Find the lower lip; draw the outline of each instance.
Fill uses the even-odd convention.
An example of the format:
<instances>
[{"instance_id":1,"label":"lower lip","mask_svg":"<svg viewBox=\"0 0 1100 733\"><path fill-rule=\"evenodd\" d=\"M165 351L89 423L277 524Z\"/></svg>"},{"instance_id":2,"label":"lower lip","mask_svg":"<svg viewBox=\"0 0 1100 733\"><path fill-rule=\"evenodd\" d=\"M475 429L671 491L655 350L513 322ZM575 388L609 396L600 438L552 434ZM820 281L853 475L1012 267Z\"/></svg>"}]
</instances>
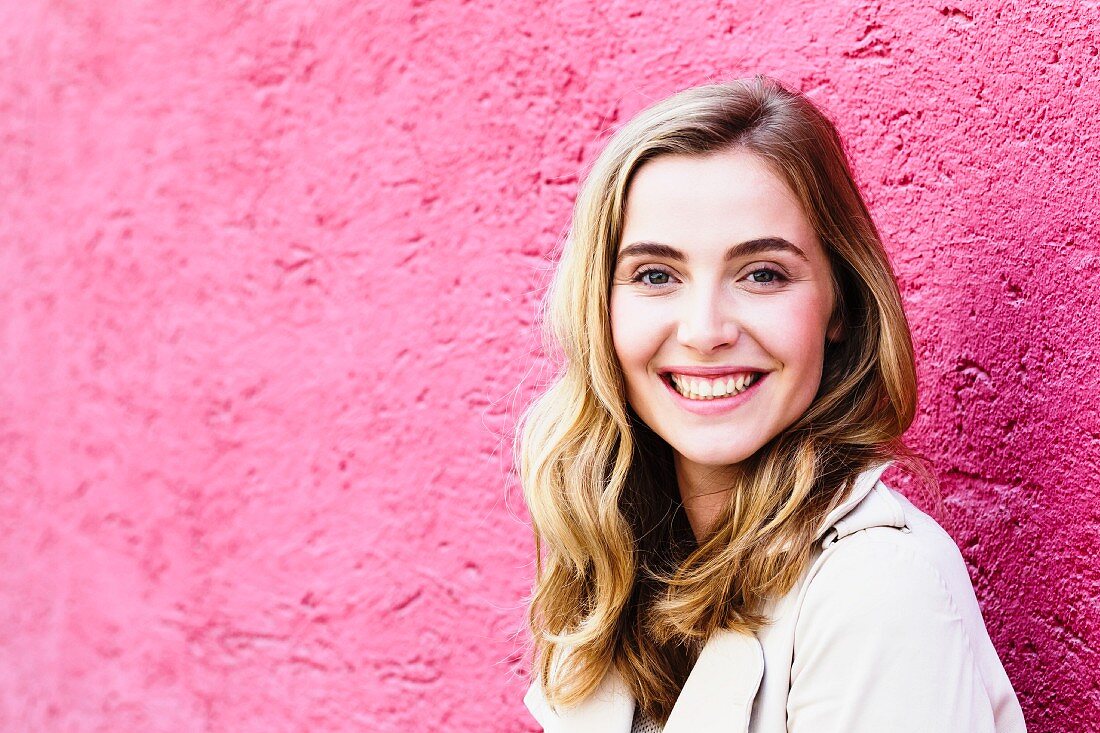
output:
<instances>
[{"instance_id":1,"label":"lower lip","mask_svg":"<svg viewBox=\"0 0 1100 733\"><path fill-rule=\"evenodd\" d=\"M692 399L683 396L667 381L663 377L658 377L678 404L686 410L693 413L703 415L711 415L722 414L733 410L740 406L753 396L757 388L767 377L769 373L763 373L749 388L737 394L704 400Z\"/></svg>"}]
</instances>

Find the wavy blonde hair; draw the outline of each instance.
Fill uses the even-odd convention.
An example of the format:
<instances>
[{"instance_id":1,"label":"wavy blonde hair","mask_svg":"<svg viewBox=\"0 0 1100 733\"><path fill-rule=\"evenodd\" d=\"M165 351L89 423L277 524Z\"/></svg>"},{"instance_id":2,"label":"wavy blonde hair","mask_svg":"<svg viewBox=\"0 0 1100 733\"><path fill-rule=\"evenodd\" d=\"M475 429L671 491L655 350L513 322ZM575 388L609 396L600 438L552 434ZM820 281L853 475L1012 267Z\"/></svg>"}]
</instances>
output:
<instances>
[{"instance_id":1,"label":"wavy blonde hair","mask_svg":"<svg viewBox=\"0 0 1100 733\"><path fill-rule=\"evenodd\" d=\"M519 421L516 457L535 535L536 579L527 617L533 641L534 669L552 706L573 705L594 690L612 666L624 678L641 708L664 724L705 640L718 629L754 632L768 621L759 611L765 599L789 591L811 558L817 528L860 472L884 460L896 461L934 486L935 480L919 456L900 441L915 416L917 393L912 340L894 276L877 230L850 171L843 145L832 123L807 98L760 74L752 78L689 88L644 110L616 133L594 163L578 194L569 233L540 314L548 346L561 348L565 363L550 387L525 410ZM826 344L821 388L804 414L745 461L729 500L706 537L695 540L680 503L670 446L645 425L626 402L623 379L611 338L609 302L613 265L620 241L626 196L635 171L660 155L705 155L735 148L761 156L795 193L829 257L843 339Z\"/></svg>"}]
</instances>

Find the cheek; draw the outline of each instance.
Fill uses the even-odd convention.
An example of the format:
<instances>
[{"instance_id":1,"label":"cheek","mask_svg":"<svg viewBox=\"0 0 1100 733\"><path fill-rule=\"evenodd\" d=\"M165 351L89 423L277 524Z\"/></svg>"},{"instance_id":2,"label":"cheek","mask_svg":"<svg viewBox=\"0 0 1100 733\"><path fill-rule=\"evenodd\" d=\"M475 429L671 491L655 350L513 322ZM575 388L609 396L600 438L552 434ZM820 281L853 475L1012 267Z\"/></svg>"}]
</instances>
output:
<instances>
[{"instance_id":1,"label":"cheek","mask_svg":"<svg viewBox=\"0 0 1100 733\"><path fill-rule=\"evenodd\" d=\"M628 371L643 365L652 356L655 340L655 330L652 326L652 321L648 321L643 309L638 307L636 303L627 298L616 298L612 295L610 315L612 338L615 351L624 369Z\"/></svg>"},{"instance_id":2,"label":"cheek","mask_svg":"<svg viewBox=\"0 0 1100 733\"><path fill-rule=\"evenodd\" d=\"M789 302L782 308L771 312L757 323L758 330L773 355L785 364L785 368L805 373L819 371L824 355L825 332L829 313L827 298L809 297L804 299Z\"/></svg>"}]
</instances>

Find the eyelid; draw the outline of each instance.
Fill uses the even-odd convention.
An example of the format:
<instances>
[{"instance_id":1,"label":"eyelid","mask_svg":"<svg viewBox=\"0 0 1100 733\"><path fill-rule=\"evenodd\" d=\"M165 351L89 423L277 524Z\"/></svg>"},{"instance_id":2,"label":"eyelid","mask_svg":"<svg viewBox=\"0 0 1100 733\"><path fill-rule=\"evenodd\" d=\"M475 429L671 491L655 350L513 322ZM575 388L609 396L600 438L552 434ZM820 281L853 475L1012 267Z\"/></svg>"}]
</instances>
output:
<instances>
[{"instance_id":1,"label":"eyelid","mask_svg":"<svg viewBox=\"0 0 1100 733\"><path fill-rule=\"evenodd\" d=\"M748 274L758 269L769 268L775 269L786 276L790 277L789 269L778 263L769 261L765 262L755 262L748 265L743 270Z\"/></svg>"},{"instance_id":2,"label":"eyelid","mask_svg":"<svg viewBox=\"0 0 1100 733\"><path fill-rule=\"evenodd\" d=\"M667 275L670 277L676 277L676 273L669 268L659 265L644 265L639 267L627 276L627 280L633 282L640 282L643 277L651 273L658 273Z\"/></svg>"}]
</instances>

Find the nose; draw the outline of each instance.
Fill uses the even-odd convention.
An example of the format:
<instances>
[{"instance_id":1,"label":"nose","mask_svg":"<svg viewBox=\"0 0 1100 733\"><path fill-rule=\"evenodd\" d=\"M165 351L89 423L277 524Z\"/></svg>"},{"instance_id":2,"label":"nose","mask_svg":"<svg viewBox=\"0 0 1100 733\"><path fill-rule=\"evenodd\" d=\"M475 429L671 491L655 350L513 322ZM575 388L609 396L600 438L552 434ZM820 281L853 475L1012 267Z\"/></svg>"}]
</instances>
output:
<instances>
[{"instance_id":1,"label":"nose","mask_svg":"<svg viewBox=\"0 0 1100 733\"><path fill-rule=\"evenodd\" d=\"M679 319L677 337L681 344L704 354L709 354L734 344L740 335L740 326L734 317L732 300L718 287L699 287L692 297L686 298L683 303L683 311Z\"/></svg>"}]
</instances>

